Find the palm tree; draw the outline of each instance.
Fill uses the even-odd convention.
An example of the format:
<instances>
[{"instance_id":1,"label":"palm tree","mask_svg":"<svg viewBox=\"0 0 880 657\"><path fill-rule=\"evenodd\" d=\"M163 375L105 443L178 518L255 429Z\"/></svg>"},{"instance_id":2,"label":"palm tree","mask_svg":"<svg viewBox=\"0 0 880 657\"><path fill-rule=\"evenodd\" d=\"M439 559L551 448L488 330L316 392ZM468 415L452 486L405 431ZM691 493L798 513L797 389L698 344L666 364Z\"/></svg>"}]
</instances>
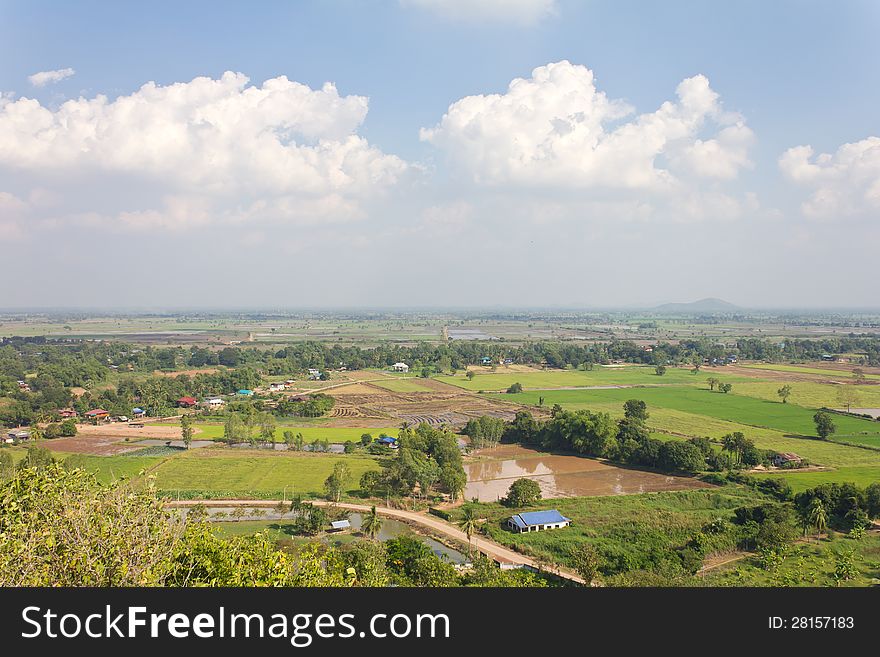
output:
<instances>
[{"instance_id":1,"label":"palm tree","mask_svg":"<svg viewBox=\"0 0 880 657\"><path fill-rule=\"evenodd\" d=\"M817 541L819 536L827 527L827 515L823 502L818 498L814 498L810 505L809 517L811 524L817 529Z\"/></svg>"},{"instance_id":2,"label":"palm tree","mask_svg":"<svg viewBox=\"0 0 880 657\"><path fill-rule=\"evenodd\" d=\"M471 553L471 539L472 535L478 528L478 518L474 506L465 506L463 510L463 517L458 523L459 527L466 533L468 540L468 556L470 559Z\"/></svg>"},{"instance_id":3,"label":"palm tree","mask_svg":"<svg viewBox=\"0 0 880 657\"><path fill-rule=\"evenodd\" d=\"M376 506L373 505L369 514L365 516L362 524L362 528L366 535L373 539L379 534L383 522L377 512Z\"/></svg>"},{"instance_id":4,"label":"palm tree","mask_svg":"<svg viewBox=\"0 0 880 657\"><path fill-rule=\"evenodd\" d=\"M738 453L738 446L736 438L731 434L724 435L721 440L722 442L722 451L730 452L733 457L736 462L736 457Z\"/></svg>"}]
</instances>

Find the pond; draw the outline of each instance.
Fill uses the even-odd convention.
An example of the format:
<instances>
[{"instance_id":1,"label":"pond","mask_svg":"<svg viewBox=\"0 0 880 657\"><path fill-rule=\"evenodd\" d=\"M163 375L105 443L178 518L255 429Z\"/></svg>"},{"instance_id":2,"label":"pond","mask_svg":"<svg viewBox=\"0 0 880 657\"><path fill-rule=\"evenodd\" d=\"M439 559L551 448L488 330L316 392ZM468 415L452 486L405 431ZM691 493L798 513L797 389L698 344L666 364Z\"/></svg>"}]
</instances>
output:
<instances>
[{"instance_id":1,"label":"pond","mask_svg":"<svg viewBox=\"0 0 880 657\"><path fill-rule=\"evenodd\" d=\"M383 541L407 535L416 537L428 546L437 556L454 564L461 564L467 562L466 555L430 537L419 534L404 523L387 517L381 517L382 525L377 539ZM246 514L241 520L249 527L253 527L254 532L267 528L276 528L290 521L290 514L285 514L284 518L273 508L262 507L258 508L248 508ZM336 538L355 532L359 532L362 526L363 518L361 513L353 512L346 515L351 524L351 531L336 533L328 533L319 539L325 542L332 542ZM224 514L222 520L218 518L212 518L212 522L227 522L235 524L236 520L230 520L229 516L235 507L225 507L221 505L211 505L205 507L210 517L219 513ZM189 508L183 508L179 511L185 516ZM257 518L261 527L254 527ZM256 511L260 516L252 515Z\"/></svg>"},{"instance_id":2,"label":"pond","mask_svg":"<svg viewBox=\"0 0 880 657\"><path fill-rule=\"evenodd\" d=\"M622 467L598 460L572 455L560 455L541 452L516 445L503 445L495 448L479 450L473 454L484 458L464 465L468 478L464 496L469 500L476 498L482 502L495 502L505 497L511 484L518 478L529 478L539 483L543 498L616 495L704 488L710 486L694 478L673 476Z\"/></svg>"}]
</instances>

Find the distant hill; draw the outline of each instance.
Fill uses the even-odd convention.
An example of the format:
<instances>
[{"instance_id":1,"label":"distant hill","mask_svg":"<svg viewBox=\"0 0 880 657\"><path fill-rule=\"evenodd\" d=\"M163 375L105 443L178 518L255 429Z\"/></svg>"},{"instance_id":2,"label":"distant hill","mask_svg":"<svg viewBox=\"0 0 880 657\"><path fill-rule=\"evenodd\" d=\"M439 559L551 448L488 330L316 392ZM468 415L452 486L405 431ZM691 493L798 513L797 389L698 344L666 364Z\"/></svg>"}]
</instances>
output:
<instances>
[{"instance_id":1,"label":"distant hill","mask_svg":"<svg viewBox=\"0 0 880 657\"><path fill-rule=\"evenodd\" d=\"M670 313L728 313L740 311L740 307L720 299L714 298L708 298L688 303L670 303L659 305L653 309L659 312Z\"/></svg>"}]
</instances>

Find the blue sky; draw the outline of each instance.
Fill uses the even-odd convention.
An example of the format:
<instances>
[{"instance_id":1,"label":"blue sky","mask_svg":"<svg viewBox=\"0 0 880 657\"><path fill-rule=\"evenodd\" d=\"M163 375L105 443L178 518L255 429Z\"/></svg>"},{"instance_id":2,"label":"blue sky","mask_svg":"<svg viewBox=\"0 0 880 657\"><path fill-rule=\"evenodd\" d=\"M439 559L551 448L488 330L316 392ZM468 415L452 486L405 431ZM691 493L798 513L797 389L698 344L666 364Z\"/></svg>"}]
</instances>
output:
<instances>
[{"instance_id":1,"label":"blue sky","mask_svg":"<svg viewBox=\"0 0 880 657\"><path fill-rule=\"evenodd\" d=\"M148 305L549 305L613 306L719 296L744 305L879 305L869 261L880 237L880 156L876 140L880 94L880 5L872 2L625 2L518 0L498 10L499 0L325 2L76 2L0 2L0 140L0 246L46 262L53 274L74 267L92 282L88 289L58 287L55 276L35 277L0 293L0 306L84 304L96 294L107 304L132 304L130 282L149 275L158 282L138 296ZM249 77L226 95L239 102L241 90L281 76L317 91L328 81L349 104L342 112L333 94L310 98L317 116L330 117L320 129L288 127L316 117L267 115L219 141L207 137L186 153L116 156L121 152L149 150L205 109L195 89L178 111L162 112L136 145L119 134L136 134L150 119L124 113L88 115L83 124L118 130L97 149L78 143L62 107L73 98L130 97L151 80L161 88L203 77L219 80L226 70ZM620 148L611 133L649 121L664 102L675 103L678 84L701 75L700 115L687 128L663 127L663 145L647 153L637 146L655 134L650 129ZM279 160L219 171L214 162L263 159L265 151L241 145L258 134L289 129L279 144L313 145L348 133L362 140L336 174L337 150L301 153L315 169L296 169L280 149ZM280 273L257 287L231 282L219 293L202 288L229 270L217 262L254 260ZM506 94L510 81L557 62L571 63L515 98L487 101L486 94ZM847 245L850 267L816 272L831 240ZM292 291L280 280L301 276L317 258L329 265L305 290ZM530 263L515 291L498 279L511 261ZM596 91L630 111L600 110L590 122ZM298 112L303 90L285 90L282 114ZM38 87L28 76L67 69L76 72ZM202 292L166 294L179 278L192 279ZM109 247L103 260L82 252L96 237ZM557 119L575 123L547 139L542 131ZM25 98L38 100L41 112L22 113ZM147 101L169 106L175 99L160 95ZM49 133L56 144L36 158ZM536 114L522 124L520 107ZM53 128L32 127L52 116ZM262 184L281 170L277 185ZM363 96L367 114L353 106ZM730 165L707 175L722 159ZM477 109L460 101L475 96Z\"/></svg>"}]
</instances>

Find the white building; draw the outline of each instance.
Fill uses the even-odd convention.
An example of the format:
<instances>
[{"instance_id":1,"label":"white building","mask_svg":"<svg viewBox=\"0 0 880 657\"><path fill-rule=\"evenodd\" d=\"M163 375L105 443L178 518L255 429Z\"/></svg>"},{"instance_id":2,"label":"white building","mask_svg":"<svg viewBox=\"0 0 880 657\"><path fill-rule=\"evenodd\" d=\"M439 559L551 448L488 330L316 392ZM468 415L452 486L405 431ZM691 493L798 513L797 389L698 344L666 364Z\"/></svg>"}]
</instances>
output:
<instances>
[{"instance_id":1,"label":"white building","mask_svg":"<svg viewBox=\"0 0 880 657\"><path fill-rule=\"evenodd\" d=\"M392 371L407 373L409 370L409 366L403 362L399 362L392 365Z\"/></svg>"},{"instance_id":2,"label":"white building","mask_svg":"<svg viewBox=\"0 0 880 657\"><path fill-rule=\"evenodd\" d=\"M530 512L517 514L508 519L507 524L508 528L516 532L521 533L566 527L571 524L571 520L561 515L556 509L551 510Z\"/></svg>"},{"instance_id":3,"label":"white building","mask_svg":"<svg viewBox=\"0 0 880 657\"><path fill-rule=\"evenodd\" d=\"M203 403L203 405L209 408L217 408L221 407L225 404L224 400L218 397L214 397L216 398L212 398L206 399Z\"/></svg>"}]
</instances>

